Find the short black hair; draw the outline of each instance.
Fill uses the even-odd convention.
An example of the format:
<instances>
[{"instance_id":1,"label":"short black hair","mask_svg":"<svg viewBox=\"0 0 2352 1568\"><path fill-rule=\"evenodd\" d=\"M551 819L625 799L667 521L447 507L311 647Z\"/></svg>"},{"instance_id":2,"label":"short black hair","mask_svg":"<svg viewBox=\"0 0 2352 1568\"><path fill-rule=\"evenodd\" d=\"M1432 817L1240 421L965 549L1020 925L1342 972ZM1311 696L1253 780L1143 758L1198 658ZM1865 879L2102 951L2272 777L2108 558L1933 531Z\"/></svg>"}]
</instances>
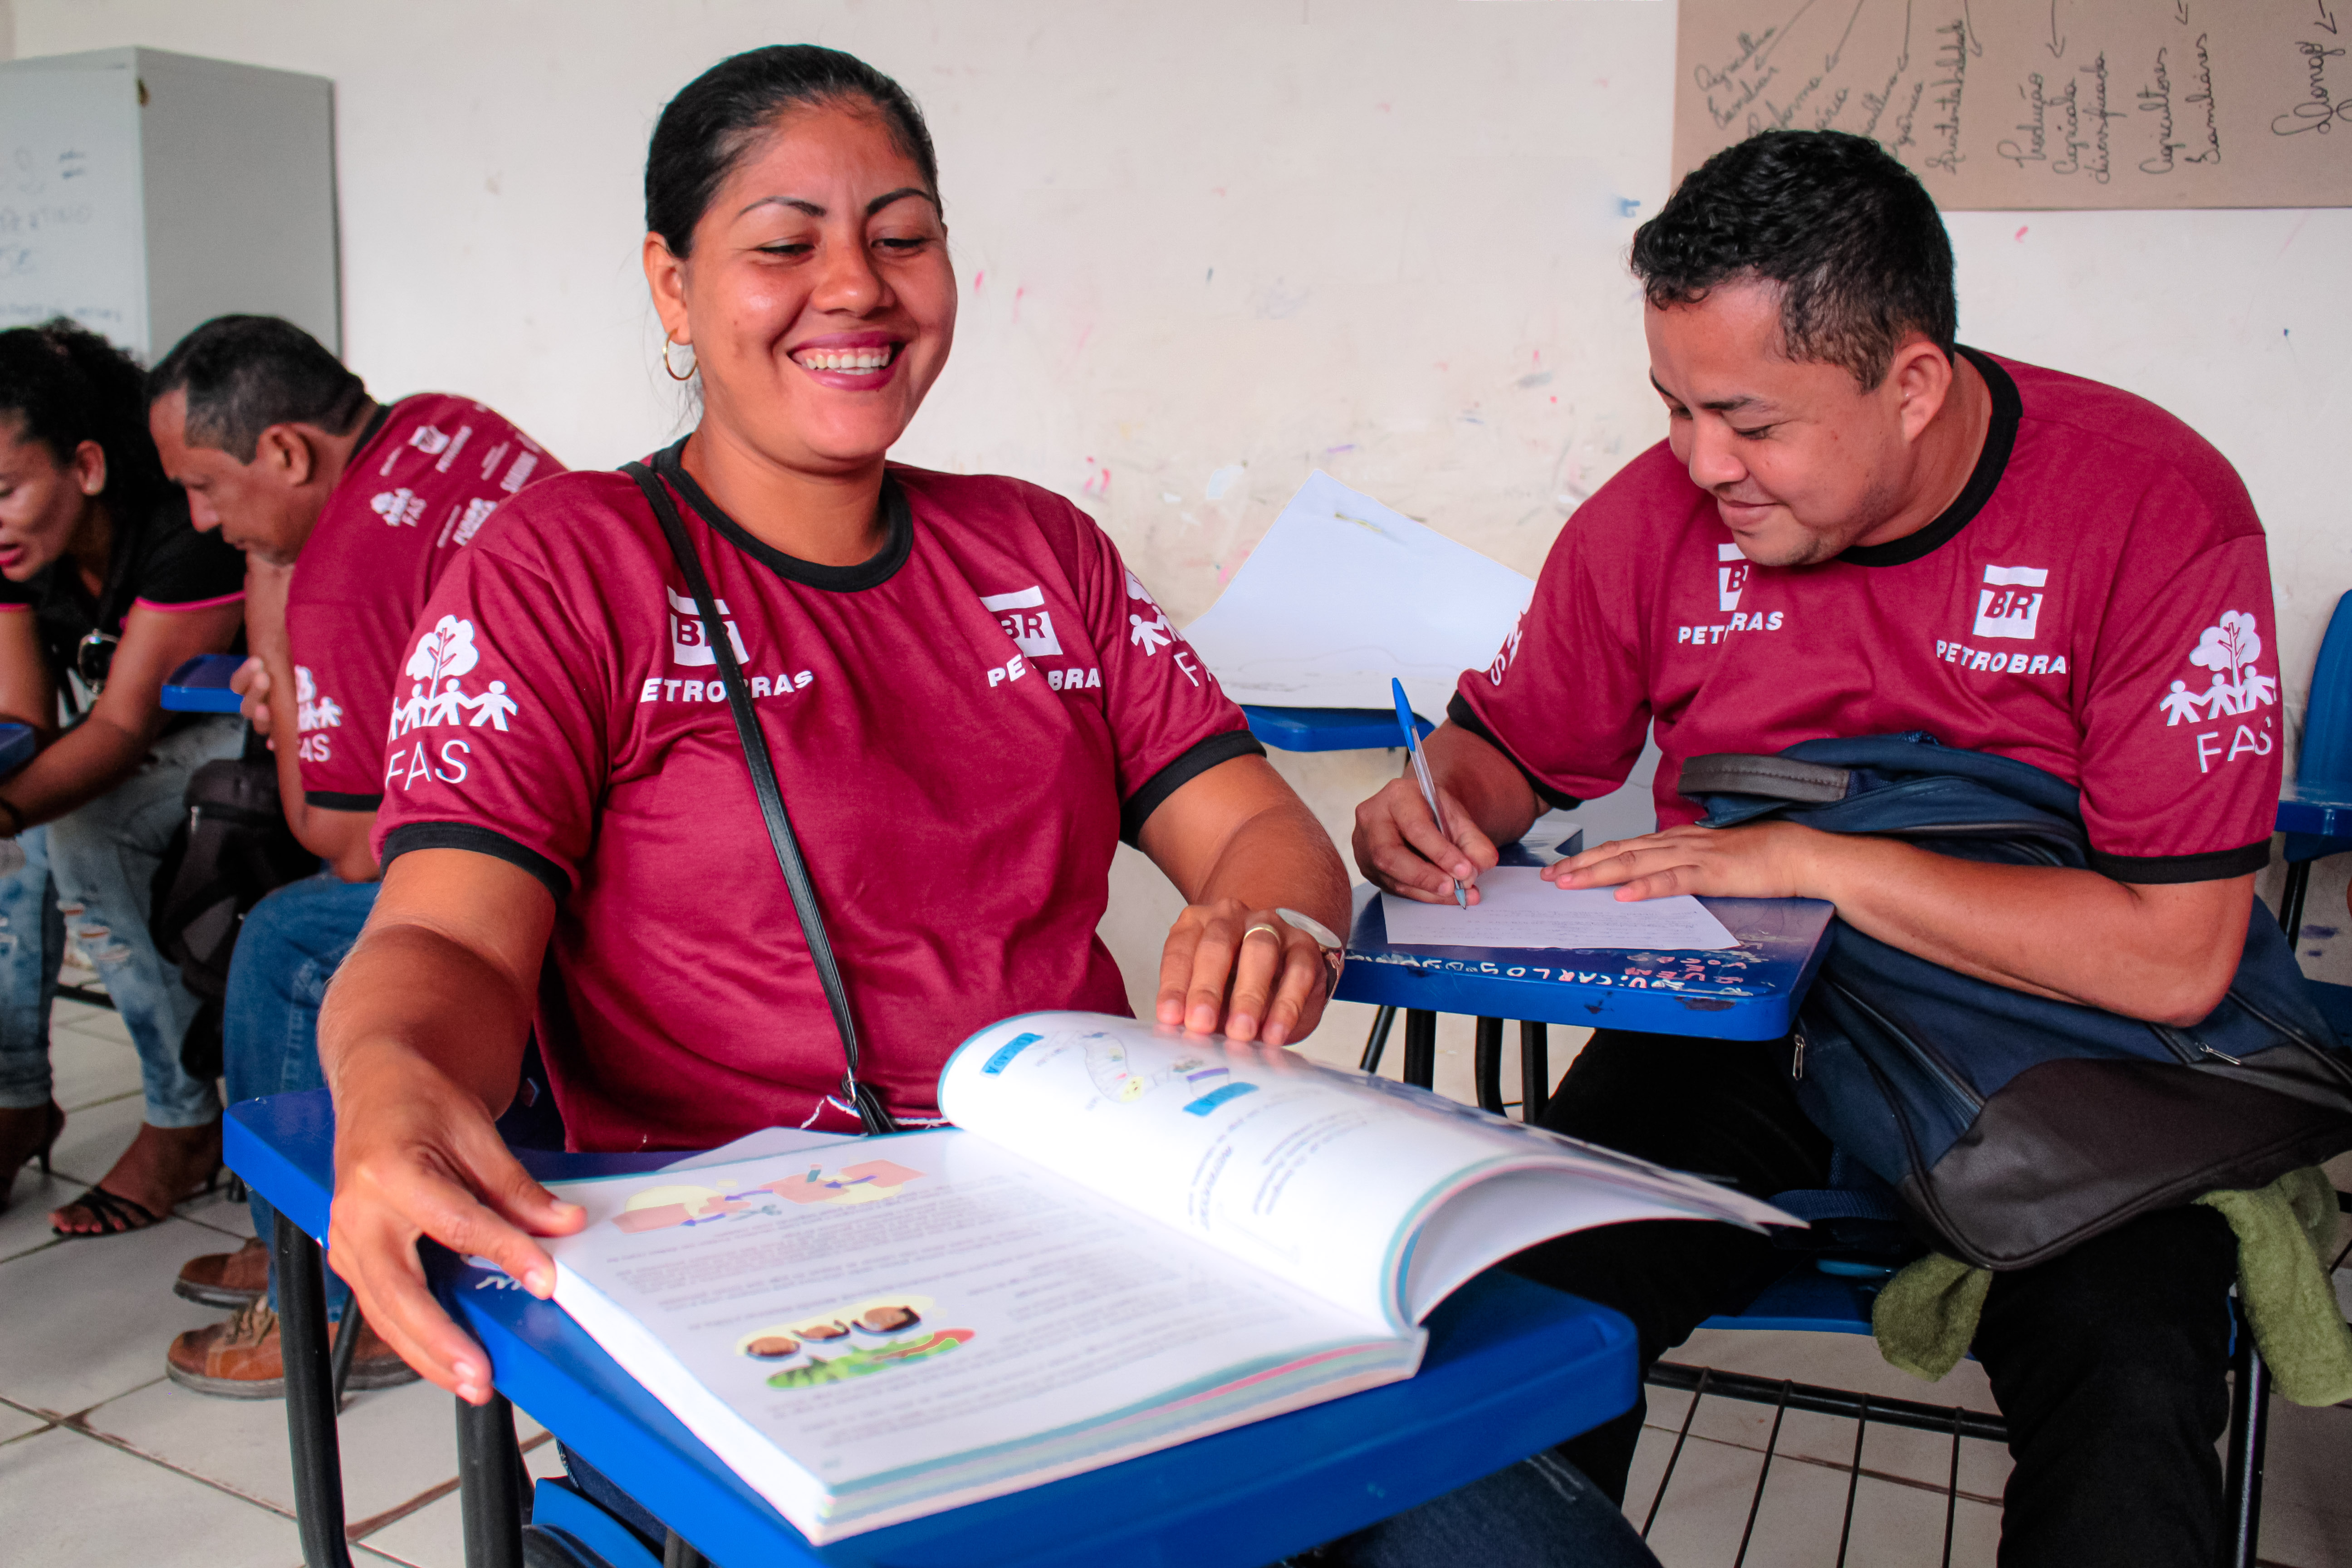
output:
<instances>
[{"instance_id":1,"label":"short black hair","mask_svg":"<svg viewBox=\"0 0 2352 1568\"><path fill-rule=\"evenodd\" d=\"M107 479L99 498L121 521L140 518L168 493L168 484L148 430L142 370L131 357L99 334L60 316L42 324L0 331L0 417L16 421L16 438L44 444L59 464L68 463L84 441L95 442L105 455Z\"/></svg>"},{"instance_id":2,"label":"short black hair","mask_svg":"<svg viewBox=\"0 0 2352 1568\"><path fill-rule=\"evenodd\" d=\"M363 383L310 333L279 317L225 314L200 325L181 340L148 374L145 390L148 406L178 390L187 395L186 440L224 450L242 464L253 461L262 432L273 425L303 423L339 436L354 428L369 401Z\"/></svg>"},{"instance_id":3,"label":"short black hair","mask_svg":"<svg viewBox=\"0 0 2352 1568\"><path fill-rule=\"evenodd\" d=\"M816 45L770 46L735 55L713 67L681 90L663 110L651 139L644 179L646 228L661 236L675 257L689 256L695 228L729 173L778 115L793 107L842 103L868 106L881 118L899 150L917 165L935 206L940 204L936 154L924 118L909 95L895 80L854 56Z\"/></svg>"},{"instance_id":4,"label":"short black hair","mask_svg":"<svg viewBox=\"0 0 2352 1568\"><path fill-rule=\"evenodd\" d=\"M1720 283L1762 279L1780 286L1783 348L1791 359L1833 363L1849 370L1865 390L1880 384L1902 340L1916 331L1950 356L1955 351L1957 314L1952 249L1935 202L1914 174L1871 138L1832 131L1767 131L1717 153L1684 180L1659 214L1636 232L1630 259L1651 306L1696 303Z\"/></svg>"}]
</instances>

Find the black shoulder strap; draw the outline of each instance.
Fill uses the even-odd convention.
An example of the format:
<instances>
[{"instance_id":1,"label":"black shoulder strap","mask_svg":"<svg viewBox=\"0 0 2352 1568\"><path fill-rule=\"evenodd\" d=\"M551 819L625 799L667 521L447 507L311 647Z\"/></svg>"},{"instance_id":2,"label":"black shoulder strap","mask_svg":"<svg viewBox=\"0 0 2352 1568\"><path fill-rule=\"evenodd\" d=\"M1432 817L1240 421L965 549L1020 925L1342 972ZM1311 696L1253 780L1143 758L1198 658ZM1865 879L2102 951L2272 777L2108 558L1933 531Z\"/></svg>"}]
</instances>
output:
<instances>
[{"instance_id":1,"label":"black shoulder strap","mask_svg":"<svg viewBox=\"0 0 2352 1568\"><path fill-rule=\"evenodd\" d=\"M793 829L751 697L702 565L664 484L644 464L632 462L624 468L649 501L695 600L708 646L714 651L739 737L778 864L784 878L842 1042L845 1065L843 1091L868 1134L898 1131L877 1093L858 1079L859 1048L855 1024L813 884Z\"/></svg>"}]
</instances>

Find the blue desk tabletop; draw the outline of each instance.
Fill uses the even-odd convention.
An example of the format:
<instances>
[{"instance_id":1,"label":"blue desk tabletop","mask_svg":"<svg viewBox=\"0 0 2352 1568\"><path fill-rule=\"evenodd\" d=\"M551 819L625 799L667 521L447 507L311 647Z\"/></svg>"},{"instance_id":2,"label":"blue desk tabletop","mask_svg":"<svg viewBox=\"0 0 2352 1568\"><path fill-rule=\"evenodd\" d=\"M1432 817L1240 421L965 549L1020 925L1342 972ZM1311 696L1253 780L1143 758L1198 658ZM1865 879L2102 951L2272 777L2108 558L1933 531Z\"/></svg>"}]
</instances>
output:
<instances>
[{"instance_id":1,"label":"blue desk tabletop","mask_svg":"<svg viewBox=\"0 0 2352 1568\"><path fill-rule=\"evenodd\" d=\"M488 1351L499 1390L665 1518L687 1523L692 1542L723 1568L990 1568L993 1565L1254 1568L1403 1510L1609 1419L1630 1406L1637 1389L1631 1326L1616 1313L1497 1272L1478 1277L1432 1315L1429 1347L1418 1376L1037 1488L814 1549L562 1313L498 1275L434 1248L427 1269L443 1301ZM308 1235L323 1235L331 1188L332 1114L324 1090L239 1103L227 1112L225 1152L231 1166ZM525 1153L523 1160L543 1177L655 1167L678 1155L572 1156Z\"/></svg>"},{"instance_id":2,"label":"blue desk tabletop","mask_svg":"<svg viewBox=\"0 0 2352 1568\"><path fill-rule=\"evenodd\" d=\"M2330 838L2352 838L2352 784L2296 782L2282 794L2275 824L2280 832L2304 834Z\"/></svg>"},{"instance_id":3,"label":"blue desk tabletop","mask_svg":"<svg viewBox=\"0 0 2352 1568\"><path fill-rule=\"evenodd\" d=\"M1815 900L1703 899L1741 945L1717 952L1649 952L1391 946L1376 889L1360 884L1354 893L1354 917L1337 995L1341 1000L1503 1019L1748 1040L1775 1039L1787 1033L1825 949L1832 905Z\"/></svg>"},{"instance_id":4,"label":"blue desk tabletop","mask_svg":"<svg viewBox=\"0 0 2352 1568\"><path fill-rule=\"evenodd\" d=\"M242 656L231 654L199 655L182 663L167 676L159 705L167 711L233 713L240 712L241 699L230 687L230 679L246 660Z\"/></svg>"},{"instance_id":5,"label":"blue desk tabletop","mask_svg":"<svg viewBox=\"0 0 2352 1568\"><path fill-rule=\"evenodd\" d=\"M1402 735L1393 709L1360 710L1291 708L1244 705L1243 711L1253 734L1265 745L1277 749L1306 752L1340 750L1380 749L1402 746ZM1415 714L1416 728L1423 737L1434 729L1433 724Z\"/></svg>"}]
</instances>

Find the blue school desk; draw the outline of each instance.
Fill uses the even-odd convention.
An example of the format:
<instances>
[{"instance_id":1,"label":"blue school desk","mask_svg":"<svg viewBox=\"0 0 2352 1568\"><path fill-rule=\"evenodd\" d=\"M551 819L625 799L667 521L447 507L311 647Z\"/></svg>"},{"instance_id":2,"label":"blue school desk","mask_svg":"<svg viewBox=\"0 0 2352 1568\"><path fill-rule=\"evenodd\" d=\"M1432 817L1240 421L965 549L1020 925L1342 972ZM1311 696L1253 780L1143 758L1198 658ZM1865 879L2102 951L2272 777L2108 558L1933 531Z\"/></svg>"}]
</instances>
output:
<instances>
[{"instance_id":1,"label":"blue school desk","mask_svg":"<svg viewBox=\"0 0 2352 1568\"><path fill-rule=\"evenodd\" d=\"M241 699L230 687L230 679L245 662L244 656L230 654L201 655L184 661L166 677L160 705L166 711L231 713L240 712Z\"/></svg>"},{"instance_id":2,"label":"blue school desk","mask_svg":"<svg viewBox=\"0 0 2352 1568\"><path fill-rule=\"evenodd\" d=\"M1403 742L1393 709L1360 710L1288 708L1244 705L1242 710L1252 732L1263 744L1277 749L1301 752L1400 747ZM1424 738L1436 727L1415 714L1416 728Z\"/></svg>"},{"instance_id":3,"label":"blue school desk","mask_svg":"<svg viewBox=\"0 0 2352 1568\"><path fill-rule=\"evenodd\" d=\"M1407 1012L1403 1079L1428 1088L1434 1071L1435 1016L1442 1011L1477 1018L1476 1094L1482 1109L1502 1113L1499 1067L1503 1020L1521 1020L1523 1121L1538 1121L1550 1087L1546 1029L1553 1024L1743 1040L1772 1040L1786 1035L1822 957L1833 906L1819 900L1702 899L1741 945L1718 952L1652 952L1404 947L1389 943L1378 890L1360 884L1337 997L1381 1008L1363 1058L1364 1070L1376 1070L1397 1009ZM1503 863L1528 863L1514 846Z\"/></svg>"},{"instance_id":4,"label":"blue school desk","mask_svg":"<svg viewBox=\"0 0 2352 1568\"><path fill-rule=\"evenodd\" d=\"M0 775L11 773L30 761L39 749L37 736L28 724L13 722L0 722Z\"/></svg>"},{"instance_id":5,"label":"blue school desk","mask_svg":"<svg viewBox=\"0 0 2352 1568\"><path fill-rule=\"evenodd\" d=\"M436 1247L427 1269L443 1304L488 1350L499 1396L484 1408L458 1405L461 1487L468 1568L515 1568L527 1509L508 1400L518 1403L661 1518L692 1531L691 1549L724 1568L985 1568L1019 1563L1035 1568L1255 1568L1411 1508L1610 1419L1632 1405L1637 1383L1632 1327L1617 1313L1498 1272L1476 1278L1432 1315L1428 1352L1417 1376L1073 1478L815 1548L731 1473L560 1310ZM321 1089L238 1103L226 1116L226 1161L278 1210L276 1245L299 1522L308 1568L348 1568L320 1250L331 1187L332 1106ZM605 1516L557 1483L541 1481L530 1518L583 1539ZM678 1157L520 1154L543 1179L652 1168ZM635 1538L606 1536L625 1552Z\"/></svg>"}]
</instances>

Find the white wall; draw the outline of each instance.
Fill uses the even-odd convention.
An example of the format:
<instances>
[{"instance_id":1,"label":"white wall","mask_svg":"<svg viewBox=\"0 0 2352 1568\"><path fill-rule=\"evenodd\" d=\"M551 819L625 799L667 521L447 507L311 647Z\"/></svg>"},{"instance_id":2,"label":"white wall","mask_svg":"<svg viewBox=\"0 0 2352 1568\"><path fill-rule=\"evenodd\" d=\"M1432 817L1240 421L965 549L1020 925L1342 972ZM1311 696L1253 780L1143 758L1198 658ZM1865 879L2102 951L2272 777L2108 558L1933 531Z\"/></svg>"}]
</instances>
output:
<instances>
[{"instance_id":1,"label":"white wall","mask_svg":"<svg viewBox=\"0 0 2352 1568\"><path fill-rule=\"evenodd\" d=\"M1066 492L1100 518L1180 621L1203 609L1313 464L1530 574L1572 504L1661 433L1622 250L1666 195L1674 7L1634 4L1460 4L1454 0L878 0L755 4L699 0L15 0L15 49L23 56L134 43L325 74L337 81L347 356L380 393L447 387L497 404L575 465L616 463L668 437L681 406L656 366L658 338L636 266L644 139L667 96L729 51L797 39L849 48L901 79L931 118L965 299L959 351L901 454L919 463L1017 473ZM2271 529L2286 689L2296 714L2325 615L2352 578L2344 484L2352 332L2342 306L2352 210L1954 216L1965 337L1986 347L2115 382L2164 404L2212 438L2242 471ZM1334 828L1392 760L1373 754L1284 763ZM1112 931L1129 973L1148 976L1159 896L1129 868L1120 884L1137 906ZM2340 878L2313 905L2320 924L2343 907Z\"/></svg>"}]
</instances>

